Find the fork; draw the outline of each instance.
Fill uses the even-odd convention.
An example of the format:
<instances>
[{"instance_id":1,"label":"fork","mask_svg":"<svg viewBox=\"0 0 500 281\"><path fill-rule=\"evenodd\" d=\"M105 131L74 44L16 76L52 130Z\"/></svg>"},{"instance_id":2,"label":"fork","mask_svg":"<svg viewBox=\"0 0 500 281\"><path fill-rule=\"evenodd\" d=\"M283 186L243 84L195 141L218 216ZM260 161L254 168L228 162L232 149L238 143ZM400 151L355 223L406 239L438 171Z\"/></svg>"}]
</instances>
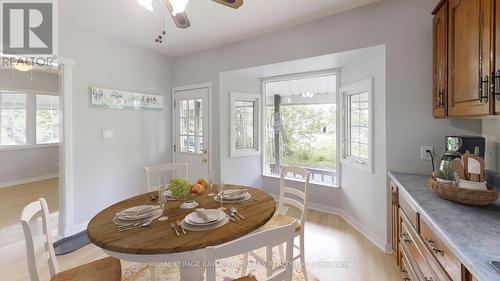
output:
<instances>
[{"instance_id":1,"label":"fork","mask_svg":"<svg viewBox=\"0 0 500 281\"><path fill-rule=\"evenodd\" d=\"M181 229L183 234L187 234L187 233L183 227L180 221L181 220L177 220L176 222L177 226Z\"/></svg>"},{"instance_id":2,"label":"fork","mask_svg":"<svg viewBox=\"0 0 500 281\"><path fill-rule=\"evenodd\" d=\"M175 225L175 223L171 223L171 228L173 228L174 229L177 236L181 236L180 235Z\"/></svg>"}]
</instances>

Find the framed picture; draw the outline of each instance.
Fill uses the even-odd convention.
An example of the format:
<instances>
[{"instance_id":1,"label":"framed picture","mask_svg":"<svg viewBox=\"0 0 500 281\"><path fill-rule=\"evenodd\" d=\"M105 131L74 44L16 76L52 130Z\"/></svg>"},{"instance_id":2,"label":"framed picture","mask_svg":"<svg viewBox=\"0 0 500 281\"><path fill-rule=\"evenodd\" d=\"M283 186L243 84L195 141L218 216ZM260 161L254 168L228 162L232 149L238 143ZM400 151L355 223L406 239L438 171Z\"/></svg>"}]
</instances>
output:
<instances>
[{"instance_id":1,"label":"framed picture","mask_svg":"<svg viewBox=\"0 0 500 281\"><path fill-rule=\"evenodd\" d=\"M164 105L163 96L125 91L94 87L90 87L91 97L91 106L100 108L134 110L144 110L163 111Z\"/></svg>"}]
</instances>

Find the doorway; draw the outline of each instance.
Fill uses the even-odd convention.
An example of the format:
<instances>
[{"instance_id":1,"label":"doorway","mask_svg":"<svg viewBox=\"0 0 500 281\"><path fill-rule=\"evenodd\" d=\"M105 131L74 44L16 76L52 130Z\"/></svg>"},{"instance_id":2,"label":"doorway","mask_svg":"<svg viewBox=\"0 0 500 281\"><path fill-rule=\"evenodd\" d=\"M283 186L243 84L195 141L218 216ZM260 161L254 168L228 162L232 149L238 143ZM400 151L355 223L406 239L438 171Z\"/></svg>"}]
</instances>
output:
<instances>
[{"instance_id":1,"label":"doorway","mask_svg":"<svg viewBox=\"0 0 500 281\"><path fill-rule=\"evenodd\" d=\"M200 178L209 178L212 166L211 151L211 101L210 103L212 85L210 84L197 85L184 87L174 88L172 94L172 104L173 154L173 162L181 163L185 162L188 163L188 180L195 181Z\"/></svg>"}]
</instances>

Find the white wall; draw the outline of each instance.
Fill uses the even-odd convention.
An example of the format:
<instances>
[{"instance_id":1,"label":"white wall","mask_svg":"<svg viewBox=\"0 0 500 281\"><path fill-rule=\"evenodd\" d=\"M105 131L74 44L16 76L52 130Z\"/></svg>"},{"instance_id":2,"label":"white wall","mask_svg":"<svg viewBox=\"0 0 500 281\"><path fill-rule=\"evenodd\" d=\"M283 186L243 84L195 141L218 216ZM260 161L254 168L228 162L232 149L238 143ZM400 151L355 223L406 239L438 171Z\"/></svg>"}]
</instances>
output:
<instances>
[{"instance_id":1,"label":"white wall","mask_svg":"<svg viewBox=\"0 0 500 281\"><path fill-rule=\"evenodd\" d=\"M219 112L220 116L220 131L220 164L221 178L228 183L247 185L262 188L263 186L261 174L262 160L262 156L230 157L230 91L238 92L250 94L261 94L261 81L259 78L244 76L233 73L221 73L220 80Z\"/></svg>"},{"instance_id":2,"label":"white wall","mask_svg":"<svg viewBox=\"0 0 500 281\"><path fill-rule=\"evenodd\" d=\"M52 146L50 147L34 147L29 149L17 150L0 150L0 186L7 186L41 178L47 176L55 176L58 172L58 146ZM0 90L4 89L15 90L30 90L57 93L59 85L57 74L43 73L33 71L33 73L2 69L0 72Z\"/></svg>"},{"instance_id":3,"label":"white wall","mask_svg":"<svg viewBox=\"0 0 500 281\"><path fill-rule=\"evenodd\" d=\"M432 66L432 19L431 12L436 4L436 0L385 0L377 3L262 36L183 56L174 59L174 84L178 86L213 81L214 85L214 93L218 92L219 73L237 69L334 53L378 45L386 45L386 112L387 166L389 170L423 173L430 173L430 166L428 162L419 160L421 144L436 146L436 151L443 147L444 135L480 133L481 129L480 121L472 120L433 120L431 112ZM377 196L385 196L385 200L378 197L367 205L352 205L350 209L359 211L351 215L356 219L381 241L387 241L389 236L388 213L388 203L389 195L385 183L370 183L370 187L376 184ZM220 128L214 128L215 144L219 143ZM325 200L339 198L333 190ZM357 194L366 201L370 200L369 196ZM218 105L218 97L214 95L214 104ZM215 124L219 124L219 117L215 116ZM218 108L214 108L214 112L219 112ZM374 209L371 204L378 205ZM366 215L372 211L374 215ZM220 148L216 148L217 155Z\"/></svg>"},{"instance_id":4,"label":"white wall","mask_svg":"<svg viewBox=\"0 0 500 281\"><path fill-rule=\"evenodd\" d=\"M87 223L96 213L113 203L145 191L143 169L144 165L170 160L170 115L171 67L169 58L115 39L88 31L82 28L65 23L60 25L61 56L75 61L73 77L73 98L74 166L74 220L76 225ZM163 95L165 99L165 110L161 112L145 111L111 110L90 107L89 86L96 86ZM107 141L100 140L100 132L104 129L114 130L114 139Z\"/></svg>"},{"instance_id":5,"label":"white wall","mask_svg":"<svg viewBox=\"0 0 500 281\"><path fill-rule=\"evenodd\" d=\"M495 172L500 173L500 159L499 155L500 143L500 120L494 119L486 119L482 121L482 131L483 135L486 139L487 144L486 145L486 156L485 154L486 167L487 169Z\"/></svg>"}]
</instances>

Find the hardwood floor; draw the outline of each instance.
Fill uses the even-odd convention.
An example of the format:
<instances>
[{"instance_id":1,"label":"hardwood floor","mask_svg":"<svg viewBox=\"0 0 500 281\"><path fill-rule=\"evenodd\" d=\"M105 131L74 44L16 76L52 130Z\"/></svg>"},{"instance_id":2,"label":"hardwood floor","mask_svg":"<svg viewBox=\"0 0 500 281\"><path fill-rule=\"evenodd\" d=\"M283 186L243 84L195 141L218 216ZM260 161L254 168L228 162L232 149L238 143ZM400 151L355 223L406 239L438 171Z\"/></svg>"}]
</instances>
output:
<instances>
[{"instance_id":1,"label":"hardwood floor","mask_svg":"<svg viewBox=\"0 0 500 281\"><path fill-rule=\"evenodd\" d=\"M390 255L385 254L375 246L359 232L341 218L335 215L314 211L310 211L307 218L306 230L306 257L309 269L323 281L401 281L399 271ZM0 279L4 280L2 276L9 276L8 280L17 281L29 280L27 271L24 242L10 245L6 249L2 243L0 251L4 254L7 250L10 255L0 254ZM72 253L57 257L62 271L106 256L99 248L91 244ZM2 203L0 215L0 221L7 220L4 216L18 217L13 210L8 210ZM16 196L8 195L12 200L18 200L22 206L17 206L13 203L8 203L11 208L21 210L24 203L28 203L31 199L24 201ZM48 188L53 194L47 194L48 199L52 197L52 203L57 204L57 188ZM40 195L32 195L28 192L22 191L35 201ZM0 190L0 197L4 203L9 201L3 201L5 194L1 194L5 190ZM46 267L42 267L44 276L48 276Z\"/></svg>"}]
</instances>

